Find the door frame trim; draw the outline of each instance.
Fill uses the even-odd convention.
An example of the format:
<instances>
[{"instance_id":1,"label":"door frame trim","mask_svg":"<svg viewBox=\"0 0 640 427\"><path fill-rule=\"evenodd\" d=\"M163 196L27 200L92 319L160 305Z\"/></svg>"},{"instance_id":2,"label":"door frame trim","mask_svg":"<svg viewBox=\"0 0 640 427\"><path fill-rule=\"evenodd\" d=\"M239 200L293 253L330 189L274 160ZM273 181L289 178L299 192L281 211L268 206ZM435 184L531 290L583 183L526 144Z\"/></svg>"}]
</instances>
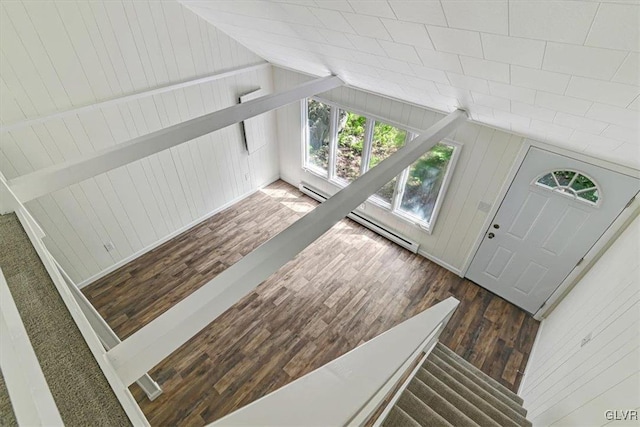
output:
<instances>
[{"instance_id":1,"label":"door frame trim","mask_svg":"<svg viewBox=\"0 0 640 427\"><path fill-rule=\"evenodd\" d=\"M640 170L621 165L556 146L530 139L525 138L521 147L491 209L488 213L481 229L460 271L460 276L465 277L473 259L477 252L506 195L530 148L535 147L576 160L584 162L635 178L640 179ZM637 196L635 201L619 215L590 249L584 257L584 262L574 268L560 284L543 305L534 315L535 320L541 320L549 315L558 304L584 275L617 237L640 212L640 201Z\"/></svg>"}]
</instances>

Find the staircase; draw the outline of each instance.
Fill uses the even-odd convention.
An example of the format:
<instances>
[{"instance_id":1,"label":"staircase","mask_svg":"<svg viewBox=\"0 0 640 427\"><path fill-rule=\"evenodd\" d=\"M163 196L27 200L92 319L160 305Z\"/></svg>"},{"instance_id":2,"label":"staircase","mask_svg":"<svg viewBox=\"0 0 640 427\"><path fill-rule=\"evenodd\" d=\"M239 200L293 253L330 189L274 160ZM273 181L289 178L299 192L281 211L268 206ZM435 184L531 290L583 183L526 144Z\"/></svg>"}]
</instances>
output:
<instances>
[{"instance_id":1,"label":"staircase","mask_svg":"<svg viewBox=\"0 0 640 427\"><path fill-rule=\"evenodd\" d=\"M523 400L514 393L485 374L442 344L438 343L397 401L381 425L387 427L458 426L532 426L526 418L526 411L522 406Z\"/></svg>"}]
</instances>

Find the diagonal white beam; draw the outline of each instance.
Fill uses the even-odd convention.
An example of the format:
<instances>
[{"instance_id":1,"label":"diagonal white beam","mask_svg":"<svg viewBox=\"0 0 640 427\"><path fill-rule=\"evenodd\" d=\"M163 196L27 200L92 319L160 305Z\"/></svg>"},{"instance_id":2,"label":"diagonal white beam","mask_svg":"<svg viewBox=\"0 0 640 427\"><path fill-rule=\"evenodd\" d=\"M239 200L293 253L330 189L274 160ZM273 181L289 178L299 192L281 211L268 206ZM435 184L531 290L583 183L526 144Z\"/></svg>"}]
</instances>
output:
<instances>
[{"instance_id":1,"label":"diagonal white beam","mask_svg":"<svg viewBox=\"0 0 640 427\"><path fill-rule=\"evenodd\" d=\"M268 95L214 112L147 134L99 151L18 177L9 182L9 186L21 202L25 202L143 158L247 119L313 95L333 89L342 85L342 80L336 76L330 76L306 82L289 90Z\"/></svg>"},{"instance_id":2,"label":"diagonal white beam","mask_svg":"<svg viewBox=\"0 0 640 427\"><path fill-rule=\"evenodd\" d=\"M128 386L185 343L239 300L298 254L363 202L466 120L468 115L463 111L457 110L441 120L404 147L350 184L283 231L263 244L150 323L110 350L107 355L124 383Z\"/></svg>"}]
</instances>

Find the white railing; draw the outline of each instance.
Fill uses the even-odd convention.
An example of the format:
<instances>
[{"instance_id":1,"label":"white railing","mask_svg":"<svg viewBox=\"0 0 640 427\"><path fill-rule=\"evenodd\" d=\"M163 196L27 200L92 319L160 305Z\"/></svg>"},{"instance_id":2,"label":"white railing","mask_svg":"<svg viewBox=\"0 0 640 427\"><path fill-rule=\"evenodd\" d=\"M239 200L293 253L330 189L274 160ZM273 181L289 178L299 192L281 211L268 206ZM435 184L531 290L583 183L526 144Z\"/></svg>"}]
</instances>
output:
<instances>
[{"instance_id":1,"label":"white railing","mask_svg":"<svg viewBox=\"0 0 640 427\"><path fill-rule=\"evenodd\" d=\"M121 343L119 338L86 297L80 290L56 260L51 255L51 257L68 287L86 318L107 351ZM147 374L145 374L136 381L141 388L150 400L155 400L162 392L161 387Z\"/></svg>"},{"instance_id":2,"label":"white railing","mask_svg":"<svg viewBox=\"0 0 640 427\"><path fill-rule=\"evenodd\" d=\"M148 421L131 393L121 380L107 357L105 348L99 337L84 313L75 296L63 277L54 259L47 249L42 240L45 235L38 224L8 186L4 177L0 172L0 213L15 212L39 257L87 344L125 412L134 426L149 426ZM12 405L17 403L12 398Z\"/></svg>"},{"instance_id":3,"label":"white railing","mask_svg":"<svg viewBox=\"0 0 640 427\"><path fill-rule=\"evenodd\" d=\"M0 268L0 368L2 372L16 419L19 425L29 426L62 425L62 420L38 361L4 276Z\"/></svg>"},{"instance_id":4,"label":"white railing","mask_svg":"<svg viewBox=\"0 0 640 427\"><path fill-rule=\"evenodd\" d=\"M436 344L440 335L459 303L455 298L451 297L413 317L316 370L211 424L212 427L255 426L359 426L365 424L421 353L425 353L409 379L398 389L374 425L379 425L404 389L413 375Z\"/></svg>"}]
</instances>

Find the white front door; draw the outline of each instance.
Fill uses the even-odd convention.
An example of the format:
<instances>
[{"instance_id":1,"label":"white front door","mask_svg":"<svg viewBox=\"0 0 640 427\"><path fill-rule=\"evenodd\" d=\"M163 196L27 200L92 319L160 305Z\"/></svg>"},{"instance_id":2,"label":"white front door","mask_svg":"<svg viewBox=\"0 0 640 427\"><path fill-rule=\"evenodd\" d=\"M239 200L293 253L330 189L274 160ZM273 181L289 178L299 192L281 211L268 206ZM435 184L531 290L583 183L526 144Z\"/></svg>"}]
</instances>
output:
<instances>
[{"instance_id":1,"label":"white front door","mask_svg":"<svg viewBox=\"0 0 640 427\"><path fill-rule=\"evenodd\" d=\"M473 260L467 273L469 279L533 314L538 310L620 213L631 199L640 189L640 180L629 176L537 148L531 147L528 152L509 189Z\"/></svg>"}]
</instances>

